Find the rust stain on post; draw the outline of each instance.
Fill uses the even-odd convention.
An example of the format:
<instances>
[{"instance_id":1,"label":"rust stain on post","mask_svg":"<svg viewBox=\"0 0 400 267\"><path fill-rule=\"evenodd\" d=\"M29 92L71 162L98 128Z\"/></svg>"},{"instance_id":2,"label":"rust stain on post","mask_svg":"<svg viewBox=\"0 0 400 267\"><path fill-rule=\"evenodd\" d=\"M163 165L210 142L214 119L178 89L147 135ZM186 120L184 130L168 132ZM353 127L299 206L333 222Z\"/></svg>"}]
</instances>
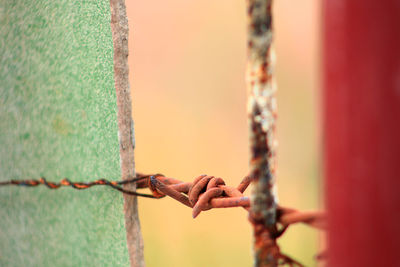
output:
<instances>
[{"instance_id":1,"label":"rust stain on post","mask_svg":"<svg viewBox=\"0 0 400 267\"><path fill-rule=\"evenodd\" d=\"M276 225L276 219L277 201L274 191L275 169L275 138L274 136L277 113L277 108L275 94L276 88L273 78L272 39L273 35L272 30L271 0L247 0L248 24L248 65L247 69L248 95L248 116L250 131L250 146L251 150L250 167L250 175L253 180L253 189L251 197L251 208L249 217L254 226L254 238L255 266L277 266L280 255L276 240L275 233L277 232Z\"/></svg>"},{"instance_id":2,"label":"rust stain on post","mask_svg":"<svg viewBox=\"0 0 400 267\"><path fill-rule=\"evenodd\" d=\"M128 52L128 36L129 32L128 25L128 21L126 13L126 8L124 0L110 0L111 14L111 26L113 39L114 53L114 76L117 100L120 153L121 174L123 181L135 177L134 152L134 138L131 101L129 81ZM138 215L137 200L136 196L124 194L124 202L125 224L127 236L127 242L131 265L133 267L140 267L145 266L143 254L143 242ZM130 183L123 186L125 189L134 191L137 188L135 184Z\"/></svg>"}]
</instances>

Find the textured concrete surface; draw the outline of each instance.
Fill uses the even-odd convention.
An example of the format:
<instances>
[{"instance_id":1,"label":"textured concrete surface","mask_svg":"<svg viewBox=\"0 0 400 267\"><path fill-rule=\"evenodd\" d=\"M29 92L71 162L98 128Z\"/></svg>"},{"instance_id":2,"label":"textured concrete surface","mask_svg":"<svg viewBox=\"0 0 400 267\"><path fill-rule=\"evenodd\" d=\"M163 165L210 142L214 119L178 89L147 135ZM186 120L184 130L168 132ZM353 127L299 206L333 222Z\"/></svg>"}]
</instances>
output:
<instances>
[{"instance_id":1,"label":"textured concrete surface","mask_svg":"<svg viewBox=\"0 0 400 267\"><path fill-rule=\"evenodd\" d=\"M104 0L76 1L0 1L0 180L38 178L42 176L54 182L66 177L74 181L90 181L98 178L119 179L120 173L118 135L116 112L116 99L113 78L113 53L110 20L109 2ZM122 195L107 188L95 188L80 192L69 188L50 190L44 187L36 188L6 187L0 189L0 266L129 266L125 234Z\"/></svg>"}]
</instances>

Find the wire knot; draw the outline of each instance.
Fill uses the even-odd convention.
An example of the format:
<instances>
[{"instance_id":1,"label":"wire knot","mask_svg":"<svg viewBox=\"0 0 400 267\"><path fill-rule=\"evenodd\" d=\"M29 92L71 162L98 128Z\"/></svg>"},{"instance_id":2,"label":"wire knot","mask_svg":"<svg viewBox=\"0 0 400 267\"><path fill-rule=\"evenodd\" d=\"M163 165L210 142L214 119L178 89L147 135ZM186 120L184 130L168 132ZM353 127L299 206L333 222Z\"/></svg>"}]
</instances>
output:
<instances>
[{"instance_id":1,"label":"wire knot","mask_svg":"<svg viewBox=\"0 0 400 267\"><path fill-rule=\"evenodd\" d=\"M195 178L193 182L183 182L174 178L166 177L160 173L147 175L138 172L134 178L117 181L111 181L104 179L100 179L89 182L72 182L66 178L62 179L59 183L47 181L44 177L34 180L16 180L0 181L0 186L15 185L13 186L35 187L40 185L44 185L50 189L57 189L63 186L68 186L80 190L87 189L94 186L108 186L125 194L151 198L160 198L168 196L191 208L193 218L195 218L203 211L215 208L242 207L248 211L250 208L250 198L242 195L253 179L247 175L236 188L227 186L222 178L205 175L201 175ZM326 214L314 211L299 211L278 205L276 212L276 223L270 227L266 227L264 221L256 220L250 216L250 221L255 227L256 235L256 243L263 249L259 251L270 251L279 260L279 264L286 264L290 266L303 266L288 256L281 253L277 244L276 239L282 235L290 225L297 223L304 223L316 228L322 229L326 229ZM129 190L123 186L132 183L136 183L136 189L150 188L151 194L145 194Z\"/></svg>"}]
</instances>

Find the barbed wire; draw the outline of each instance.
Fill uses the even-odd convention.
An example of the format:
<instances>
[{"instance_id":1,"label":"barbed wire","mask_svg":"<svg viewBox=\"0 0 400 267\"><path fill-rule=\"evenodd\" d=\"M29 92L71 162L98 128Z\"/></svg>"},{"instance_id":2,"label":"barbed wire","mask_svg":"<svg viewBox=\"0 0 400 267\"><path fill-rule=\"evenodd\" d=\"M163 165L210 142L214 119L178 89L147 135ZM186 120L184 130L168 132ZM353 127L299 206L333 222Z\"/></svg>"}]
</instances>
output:
<instances>
[{"instance_id":1,"label":"barbed wire","mask_svg":"<svg viewBox=\"0 0 400 267\"><path fill-rule=\"evenodd\" d=\"M0 186L15 185L13 186L35 187L40 185L44 185L50 189L57 189L64 186L79 190L89 189L94 186L108 186L125 194L157 199L168 196L189 207L192 208L192 215L195 219L201 212L215 208L241 207L249 211L250 209L250 197L242 195L253 180L250 176L244 177L237 187L227 186L225 182L222 178L208 175L201 175L195 178L193 182L184 182L177 179L165 176L161 174L145 174L137 173L135 177L131 179L118 181L110 181L106 179L100 179L90 182L71 182L67 177L58 182L49 182L43 177L38 179L1 181ZM279 265L300 266L304 266L289 256L282 253L276 241L291 225L298 223L302 223L317 229L326 229L326 217L324 213L319 211L299 211L295 209L277 205L277 223L274 228L267 231L261 227L256 234L264 237L264 246L268 246L268 251L272 251L276 258L279 259ZM134 191L124 189L123 185L135 183L138 190L148 188L152 194L146 194ZM253 225L257 224L249 216L250 221Z\"/></svg>"},{"instance_id":2,"label":"barbed wire","mask_svg":"<svg viewBox=\"0 0 400 267\"><path fill-rule=\"evenodd\" d=\"M134 191L124 189L121 185L137 182L148 177L144 176L138 176L132 179L119 181L110 181L106 179L100 179L90 182L73 182L66 178L63 179L59 182L51 182L46 180L43 176L38 179L20 180L16 180L0 181L0 186L5 186L9 185L29 187L35 187L40 185L44 185L50 189L58 189L61 187L71 187L75 189L80 190L88 189L94 186L108 186L125 194L138 196L142 197L153 198L157 198L151 194L145 194Z\"/></svg>"}]
</instances>

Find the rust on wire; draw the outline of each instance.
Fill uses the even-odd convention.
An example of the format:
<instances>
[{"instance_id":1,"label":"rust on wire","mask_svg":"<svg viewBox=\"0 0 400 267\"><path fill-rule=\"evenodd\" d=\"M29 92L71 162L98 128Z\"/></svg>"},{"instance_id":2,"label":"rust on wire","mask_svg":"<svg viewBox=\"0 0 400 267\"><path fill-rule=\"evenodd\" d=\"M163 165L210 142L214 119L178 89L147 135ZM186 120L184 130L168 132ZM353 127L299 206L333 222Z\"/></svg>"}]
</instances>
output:
<instances>
[{"instance_id":1,"label":"rust on wire","mask_svg":"<svg viewBox=\"0 0 400 267\"><path fill-rule=\"evenodd\" d=\"M59 182L51 182L46 180L46 178L42 177L36 180L32 179L28 180L16 180L0 181L0 186L12 185L16 186L33 187L43 185L50 189L57 189L61 187L71 187L75 189L81 190L88 189L95 186L108 186L121 192L127 195L133 195L142 197L153 198L158 198L152 194L145 194L123 188L122 186L128 184L132 184L143 179L148 178L141 175L137 175L136 178L126 180L116 181L109 181L105 179L101 179L95 180L91 182L73 182L66 178L63 179Z\"/></svg>"},{"instance_id":2,"label":"rust on wire","mask_svg":"<svg viewBox=\"0 0 400 267\"><path fill-rule=\"evenodd\" d=\"M144 188L149 187L155 196L160 197L167 195L187 206L192 208L192 215L194 219L203 211L215 208L242 207L249 211L249 216L254 225L254 230L256 238L255 248L259 249L257 257L268 257L273 256L273 260L275 265L303 266L302 264L287 255L283 254L277 244L277 240L287 229L291 225L298 223L303 223L318 229L326 229L326 219L324 213L316 211L301 212L294 209L276 205L275 222L272 228L266 228L264 224L258 223L254 223L252 217L252 204L250 198L242 194L253 180L248 176L244 177L241 183L236 187L227 186L221 178L207 175L202 175L194 179L194 183L182 182L176 179L165 177L162 175L144 175L144 177L150 177L139 181L137 188ZM258 264L266 262L255 262ZM261 266L269 266L267 265L258 265Z\"/></svg>"},{"instance_id":3,"label":"rust on wire","mask_svg":"<svg viewBox=\"0 0 400 267\"><path fill-rule=\"evenodd\" d=\"M0 181L0 186L11 186L34 187L43 185L50 189L58 189L62 187L70 187L74 189L81 190L88 189L94 186L108 186L125 194L157 199L168 196L193 209L193 217L197 217L202 212L214 208L220 208L241 207L249 211L251 204L250 198L242 194L251 182L247 175L237 187L227 186L222 178L211 176L202 175L198 177L192 182L183 182L174 178L166 177L161 174L145 174L137 173L135 178L127 180L111 181L104 179L100 179L89 182L73 182L66 178L63 179L59 182L51 182L42 177L38 179ZM277 221L283 229L295 223L304 223L312 227L319 229L326 229L326 221L324 213L316 211L301 212L287 207L277 206ZM127 184L136 183L137 189L149 189L152 194L139 193L141 192L124 190L121 186Z\"/></svg>"},{"instance_id":4,"label":"rust on wire","mask_svg":"<svg viewBox=\"0 0 400 267\"><path fill-rule=\"evenodd\" d=\"M17 180L1 181L0 186L15 186L34 187L43 185L50 189L57 189L63 187L69 187L80 190L88 189L94 186L108 186L125 194L154 198L160 198L168 196L191 208L193 218L196 218L201 212L215 208L220 208L241 207L248 211L251 218L251 199L243 194L251 182L250 176L246 176L237 187L227 186L222 178L205 175L201 175L195 178L193 182L184 182L174 178L166 177L161 174L151 174L149 175L137 173L136 177L128 180L112 181L104 179L100 179L90 182L73 182L65 178L59 182L50 182L43 178L36 180ZM276 221L273 232L265 232L263 226L258 224L254 224L256 234L263 238L262 243L263 248L267 248L269 252L273 252L278 265L287 264L290 266L302 266L301 264L288 256L281 253L276 241L287 229L291 225L298 223L303 223L309 226L319 229L326 229L326 219L324 213L316 211L301 212L294 209L276 205ZM135 183L137 189L149 189L151 194L140 193L136 191L129 191L122 188L123 185Z\"/></svg>"}]
</instances>

